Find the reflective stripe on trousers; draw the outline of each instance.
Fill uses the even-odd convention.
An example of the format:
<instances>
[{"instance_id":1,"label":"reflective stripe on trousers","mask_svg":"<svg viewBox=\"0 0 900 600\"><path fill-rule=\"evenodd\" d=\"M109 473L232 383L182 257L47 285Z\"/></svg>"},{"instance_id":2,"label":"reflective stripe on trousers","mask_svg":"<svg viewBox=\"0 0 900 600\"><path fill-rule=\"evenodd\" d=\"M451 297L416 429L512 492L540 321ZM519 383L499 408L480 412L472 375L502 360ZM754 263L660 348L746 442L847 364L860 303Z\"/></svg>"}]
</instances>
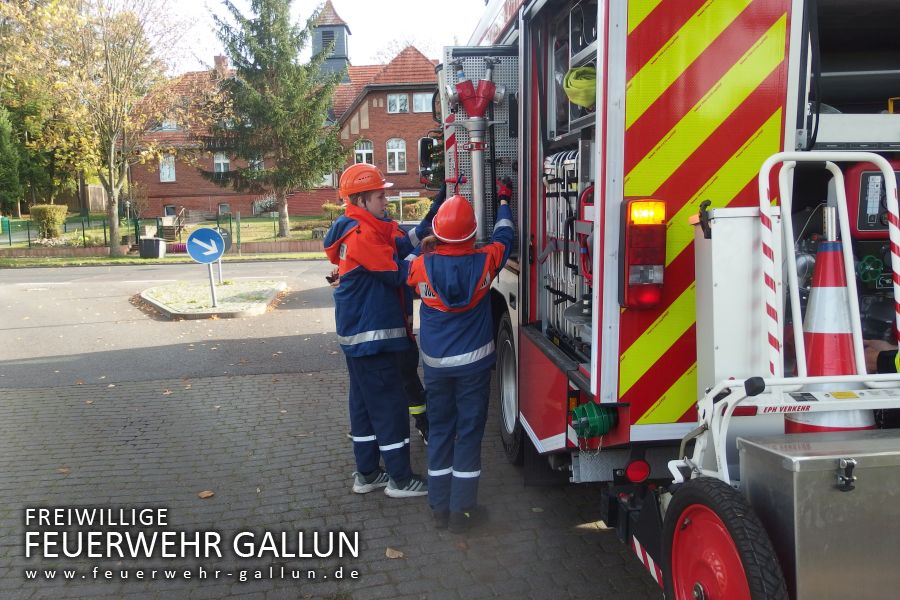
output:
<instances>
[{"instance_id":1,"label":"reflective stripe on trousers","mask_svg":"<svg viewBox=\"0 0 900 600\"><path fill-rule=\"evenodd\" d=\"M400 442L383 446L379 445L379 450L383 452L399 449L409 445L411 439L407 438Z\"/></svg>"},{"instance_id":2,"label":"reflective stripe on trousers","mask_svg":"<svg viewBox=\"0 0 900 600\"><path fill-rule=\"evenodd\" d=\"M461 471L455 471L452 467L443 469L436 470L428 469L428 476L438 477L452 474L455 477L467 479L479 477L481 474L481 470L465 472Z\"/></svg>"}]
</instances>

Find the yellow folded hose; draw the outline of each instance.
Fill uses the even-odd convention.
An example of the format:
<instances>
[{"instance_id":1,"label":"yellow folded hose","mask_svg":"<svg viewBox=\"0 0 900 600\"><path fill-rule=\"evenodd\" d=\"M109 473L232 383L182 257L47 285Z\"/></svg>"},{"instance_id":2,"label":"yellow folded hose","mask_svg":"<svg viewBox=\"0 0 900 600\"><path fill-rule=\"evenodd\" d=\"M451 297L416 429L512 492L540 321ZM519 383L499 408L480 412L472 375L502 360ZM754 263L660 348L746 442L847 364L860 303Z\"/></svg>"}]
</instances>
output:
<instances>
[{"instance_id":1,"label":"yellow folded hose","mask_svg":"<svg viewBox=\"0 0 900 600\"><path fill-rule=\"evenodd\" d=\"M594 105L596 100L596 69L592 66L584 66L571 69L565 74L563 85L564 90L567 96L572 103L586 108Z\"/></svg>"}]
</instances>

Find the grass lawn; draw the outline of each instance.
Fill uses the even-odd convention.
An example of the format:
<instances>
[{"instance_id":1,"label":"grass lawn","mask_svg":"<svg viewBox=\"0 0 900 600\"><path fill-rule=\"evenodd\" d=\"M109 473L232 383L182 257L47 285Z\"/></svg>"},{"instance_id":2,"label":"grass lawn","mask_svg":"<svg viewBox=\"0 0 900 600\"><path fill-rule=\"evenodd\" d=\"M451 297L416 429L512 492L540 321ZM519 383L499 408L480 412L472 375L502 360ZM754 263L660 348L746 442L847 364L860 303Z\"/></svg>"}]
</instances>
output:
<instances>
[{"instance_id":1,"label":"grass lawn","mask_svg":"<svg viewBox=\"0 0 900 600\"><path fill-rule=\"evenodd\" d=\"M242 217L240 224L240 239L241 243L248 242L277 241L286 239L276 237L278 225L278 220L270 217L252 217L246 218ZM312 239L312 229L317 228L327 229L332 222L320 216L308 217L302 216L300 217L290 217L291 226L288 240L307 240ZM232 242L237 244L238 234L237 229L238 225L236 219L220 219L219 226L232 231ZM199 224L186 229L183 235L184 240L195 227L216 227L216 222L212 221Z\"/></svg>"}]
</instances>

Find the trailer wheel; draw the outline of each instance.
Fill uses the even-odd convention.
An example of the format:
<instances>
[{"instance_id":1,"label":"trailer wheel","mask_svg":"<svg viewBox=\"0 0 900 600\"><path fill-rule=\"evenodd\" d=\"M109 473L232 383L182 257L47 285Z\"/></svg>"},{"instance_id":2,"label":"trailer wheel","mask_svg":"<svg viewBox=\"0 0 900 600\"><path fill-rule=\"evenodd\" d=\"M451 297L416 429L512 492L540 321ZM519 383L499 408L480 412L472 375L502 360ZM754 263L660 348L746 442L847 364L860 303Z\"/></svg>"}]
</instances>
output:
<instances>
[{"instance_id":1,"label":"trailer wheel","mask_svg":"<svg viewBox=\"0 0 900 600\"><path fill-rule=\"evenodd\" d=\"M730 486L716 479L703 477L688 482L675 492L665 516L662 551L665 593L667 600L788 600L785 580L771 542L761 523L741 494Z\"/></svg>"},{"instance_id":2,"label":"trailer wheel","mask_svg":"<svg viewBox=\"0 0 900 600\"><path fill-rule=\"evenodd\" d=\"M519 418L516 372L517 368L515 345L511 320L508 313L504 312L500 320L497 335L497 378L498 394L500 401L500 429L501 439L507 460L513 465L521 465L524 460L524 433Z\"/></svg>"}]
</instances>

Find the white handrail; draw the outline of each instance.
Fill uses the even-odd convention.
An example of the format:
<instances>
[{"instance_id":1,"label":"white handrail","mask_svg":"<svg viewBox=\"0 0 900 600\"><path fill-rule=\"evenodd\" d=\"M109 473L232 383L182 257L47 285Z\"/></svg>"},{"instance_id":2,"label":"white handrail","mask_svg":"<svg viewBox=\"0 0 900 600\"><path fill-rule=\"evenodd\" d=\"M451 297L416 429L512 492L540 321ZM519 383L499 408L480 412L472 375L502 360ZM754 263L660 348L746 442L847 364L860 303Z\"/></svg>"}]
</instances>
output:
<instances>
[{"instance_id":1,"label":"white handrail","mask_svg":"<svg viewBox=\"0 0 900 600\"><path fill-rule=\"evenodd\" d=\"M808 152L782 152L769 157L762 166L758 177L762 248L764 256L764 278L769 347L770 375L777 377L783 374L783 360L781 356L782 338L780 323L780 308L777 298L777 283L775 278L774 250L769 181L772 168L778 163L823 162L835 179L841 236L845 242L843 250L851 315L851 327L858 373L865 374L865 361L858 307L850 241L849 224L842 173L834 162L871 162L881 170L884 177L888 212L888 228L891 250L891 263L895 305L895 319L900 323L900 218L898 214L897 185L893 169L885 158L873 153L855 152L812 151ZM782 213L790 213L790 195L787 176L778 178L782 205L787 204ZM793 295L799 293L796 284L796 271L795 266L788 275L792 309L795 310ZM805 374L805 348L802 341L796 347L798 374L802 363ZM786 239L790 240L789 252L793 252L793 232L786 227ZM797 339L797 324L800 317L799 312L795 317L795 343ZM794 164L783 167L793 169ZM785 225L791 222L788 215ZM900 332L894 332L899 338Z\"/></svg>"},{"instance_id":2,"label":"white handrail","mask_svg":"<svg viewBox=\"0 0 900 600\"><path fill-rule=\"evenodd\" d=\"M802 318L802 314L799 293L799 284L797 275L796 256L794 251L795 241L793 235L791 178L796 162L790 161L783 164L779 176L779 196L782 206L781 217L783 224L783 241L782 245L787 262L788 286L788 296L795 321ZM796 365L798 377L807 377L807 367L805 357L803 332L802 327L794 326L793 332L795 347L801 349L796 352ZM783 374L783 360L777 364L778 374ZM782 319L779 319L778 330L782 330Z\"/></svg>"}]
</instances>

